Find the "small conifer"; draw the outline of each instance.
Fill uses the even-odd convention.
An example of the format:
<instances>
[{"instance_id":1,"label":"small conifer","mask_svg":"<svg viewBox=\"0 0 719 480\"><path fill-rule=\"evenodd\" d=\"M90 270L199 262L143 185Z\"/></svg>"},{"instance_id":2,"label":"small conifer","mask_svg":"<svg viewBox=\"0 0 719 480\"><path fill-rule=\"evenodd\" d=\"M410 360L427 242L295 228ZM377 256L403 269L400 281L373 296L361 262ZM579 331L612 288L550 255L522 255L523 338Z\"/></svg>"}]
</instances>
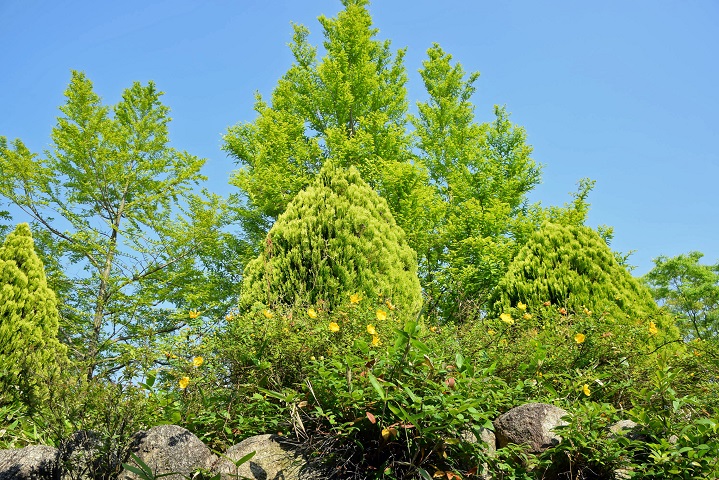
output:
<instances>
[{"instance_id":1,"label":"small conifer","mask_svg":"<svg viewBox=\"0 0 719 480\"><path fill-rule=\"evenodd\" d=\"M624 268L618 262L604 240L591 228L583 226L569 226L547 223L535 233L517 255L494 292L493 313L496 317L521 303L533 307L550 304L570 312L592 311L600 314L604 312L615 320L653 321L664 336L672 337L677 332L670 320L662 314L647 289Z\"/></svg>"},{"instance_id":2,"label":"small conifer","mask_svg":"<svg viewBox=\"0 0 719 480\"><path fill-rule=\"evenodd\" d=\"M14 231L8 235L0 249L0 402L16 399L31 403L41 397L45 391L48 377L57 370L58 360L65 355L66 349L57 339L59 317L54 293L47 285L43 264L36 254L29 225L24 223L18 225Z\"/></svg>"},{"instance_id":3,"label":"small conifer","mask_svg":"<svg viewBox=\"0 0 719 480\"><path fill-rule=\"evenodd\" d=\"M407 244L403 230L397 225L386 202L361 178L354 166L347 170L328 162L312 184L296 196L268 233L263 250L245 269L241 304L247 307L257 302L270 306L322 305L329 311L348 302L351 295L359 295L365 298L385 299L391 301L405 318L415 316L422 305L421 289L417 275L416 253Z\"/></svg>"}]
</instances>

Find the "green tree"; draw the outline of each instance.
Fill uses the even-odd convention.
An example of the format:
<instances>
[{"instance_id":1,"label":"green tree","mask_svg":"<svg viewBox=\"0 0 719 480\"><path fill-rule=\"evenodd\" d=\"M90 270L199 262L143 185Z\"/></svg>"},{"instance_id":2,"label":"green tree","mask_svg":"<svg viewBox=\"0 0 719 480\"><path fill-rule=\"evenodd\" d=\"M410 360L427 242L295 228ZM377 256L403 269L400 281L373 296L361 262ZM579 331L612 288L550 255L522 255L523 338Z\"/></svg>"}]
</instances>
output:
<instances>
[{"instance_id":1,"label":"green tree","mask_svg":"<svg viewBox=\"0 0 719 480\"><path fill-rule=\"evenodd\" d=\"M704 255L696 251L672 257L660 256L654 260L655 267L642 278L649 287L655 300L666 307L677 319L682 332L687 339L698 338L703 340L716 336L719 332L719 263L712 265L706 265L699 263Z\"/></svg>"},{"instance_id":2,"label":"green tree","mask_svg":"<svg viewBox=\"0 0 719 480\"><path fill-rule=\"evenodd\" d=\"M0 194L25 212L33 221L50 256L66 266L67 278L61 280L61 331L74 357L84 363L88 377L109 375L131 365L149 365L158 353L157 343L165 336L190 323L201 326L201 318L188 319L187 310L192 308L223 315L231 289L220 280L224 277L202 269L203 261L212 261L224 244L221 229L226 211L222 200L214 195L194 193L203 177L200 173L204 160L168 146L169 109L160 102L161 94L151 82L144 86L137 82L123 92L121 101L111 109L104 105L83 73L73 72L59 119L52 131L52 147L42 158L30 152L19 139L10 144L0 136Z\"/></svg>"},{"instance_id":3,"label":"green tree","mask_svg":"<svg viewBox=\"0 0 719 480\"><path fill-rule=\"evenodd\" d=\"M526 195L540 180L541 169L531 157L532 147L527 144L525 130L512 124L505 109L495 106L495 120L490 123L477 124L471 99L479 73L466 74L459 63L452 64L452 57L435 44L428 52L428 57L420 72L430 99L418 103L418 116L412 118L421 158L427 167L432 184L442 200L440 221L427 258L428 265L425 286L432 308L438 309L446 319L463 319L478 315L485 306L490 292L529 233L536 229L538 206L529 208Z\"/></svg>"},{"instance_id":4,"label":"green tree","mask_svg":"<svg viewBox=\"0 0 719 480\"><path fill-rule=\"evenodd\" d=\"M361 177L357 169L351 166L349 171L328 162L313 183L298 194L268 233L261 254L247 265L242 288L241 306L249 307L258 302L273 308L316 305L322 305L328 312L347 304L351 294L372 299L382 297L395 304L406 320L416 316L423 302L418 278L415 252L408 246L402 229L397 226L385 200L377 195Z\"/></svg>"},{"instance_id":5,"label":"green tree","mask_svg":"<svg viewBox=\"0 0 719 480\"><path fill-rule=\"evenodd\" d=\"M581 226L569 226L547 223L529 239L512 262L506 274L500 281L493 295L493 315L497 316L516 308L519 303L527 304L529 310L540 308L545 302L569 312L582 312L586 309L613 319L620 324L627 322L652 322L658 338L676 339L676 328L668 317L661 312L651 297L650 292L622 266L618 262L604 240L592 228Z\"/></svg>"},{"instance_id":6,"label":"green tree","mask_svg":"<svg viewBox=\"0 0 719 480\"><path fill-rule=\"evenodd\" d=\"M268 230L298 192L309 185L328 158L345 168L355 165L364 180L385 198L396 221L406 232L409 244L422 256L426 249L433 219L432 209L434 194L428 183L426 172L412 154L412 139L407 130L406 75L403 50L392 53L389 41L376 41L377 30L373 27L366 0L343 0L344 9L334 18L319 17L325 36L325 56L318 60L317 49L308 42L308 28L296 25L290 47L295 61L273 91L270 105L257 93L255 108L258 115L254 121L231 127L225 136L225 149L241 166L230 181L243 192L246 202L240 213L244 230L247 260L255 257Z\"/></svg>"},{"instance_id":7,"label":"green tree","mask_svg":"<svg viewBox=\"0 0 719 480\"><path fill-rule=\"evenodd\" d=\"M66 353L66 347L57 340L59 316L54 293L47 285L43 264L36 254L29 225L24 223L18 225L14 231L8 235L0 249L0 402L16 399L32 405L46 392L48 379L56 373Z\"/></svg>"}]
</instances>

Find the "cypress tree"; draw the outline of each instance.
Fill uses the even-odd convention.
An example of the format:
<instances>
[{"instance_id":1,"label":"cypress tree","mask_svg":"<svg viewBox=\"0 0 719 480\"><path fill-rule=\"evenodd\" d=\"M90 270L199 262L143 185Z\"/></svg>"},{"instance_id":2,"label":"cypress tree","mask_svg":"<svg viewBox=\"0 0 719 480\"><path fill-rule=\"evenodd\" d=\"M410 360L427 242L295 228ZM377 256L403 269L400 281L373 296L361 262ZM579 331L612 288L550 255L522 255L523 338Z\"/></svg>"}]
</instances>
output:
<instances>
[{"instance_id":1,"label":"cypress tree","mask_svg":"<svg viewBox=\"0 0 719 480\"><path fill-rule=\"evenodd\" d=\"M43 264L36 254L29 225L25 223L18 225L14 231L8 235L0 249L0 401L17 399L30 404L44 393L46 388L45 380L56 371L58 362L65 354L66 349L58 340L59 316L54 293L47 285Z\"/></svg>"},{"instance_id":2,"label":"cypress tree","mask_svg":"<svg viewBox=\"0 0 719 480\"><path fill-rule=\"evenodd\" d=\"M606 315L616 320L653 321L664 335L675 336L676 330L670 319L661 313L648 290L623 267L618 262L604 240L591 228L583 226L569 226L547 223L534 233L512 262L493 294L493 315L497 316L523 303L531 310L547 302L571 312L581 312L585 309Z\"/></svg>"},{"instance_id":3,"label":"cypress tree","mask_svg":"<svg viewBox=\"0 0 719 480\"><path fill-rule=\"evenodd\" d=\"M384 298L395 304L401 317L407 318L417 314L422 304L421 290L417 274L416 254L407 244L404 232L396 223L387 204L361 177L357 169L353 167L346 170L331 163L326 164L312 184L296 196L268 233L261 254L246 266L240 306L250 307L255 301L271 307L285 306L323 305L328 311L347 303L350 295L357 294L367 298Z\"/></svg>"}]
</instances>

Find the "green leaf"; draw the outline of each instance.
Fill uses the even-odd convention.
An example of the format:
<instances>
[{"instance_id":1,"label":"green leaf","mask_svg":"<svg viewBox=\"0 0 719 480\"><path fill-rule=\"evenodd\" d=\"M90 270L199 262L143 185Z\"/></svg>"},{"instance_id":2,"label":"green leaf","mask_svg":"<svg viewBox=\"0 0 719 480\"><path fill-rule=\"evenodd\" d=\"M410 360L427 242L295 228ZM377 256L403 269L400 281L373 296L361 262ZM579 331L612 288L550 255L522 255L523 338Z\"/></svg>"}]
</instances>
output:
<instances>
[{"instance_id":1,"label":"green leaf","mask_svg":"<svg viewBox=\"0 0 719 480\"><path fill-rule=\"evenodd\" d=\"M377 393L381 400L386 401L387 399L386 394L384 389L380 384L376 377L370 372L368 372L368 377L370 381L371 384Z\"/></svg>"},{"instance_id":2,"label":"green leaf","mask_svg":"<svg viewBox=\"0 0 719 480\"><path fill-rule=\"evenodd\" d=\"M460 354L462 353L457 353L455 357L456 365L458 371L462 372L464 369L464 357Z\"/></svg>"},{"instance_id":3,"label":"green leaf","mask_svg":"<svg viewBox=\"0 0 719 480\"><path fill-rule=\"evenodd\" d=\"M418 472L422 479L427 480L433 480L429 473L424 469L420 467L418 467Z\"/></svg>"}]
</instances>

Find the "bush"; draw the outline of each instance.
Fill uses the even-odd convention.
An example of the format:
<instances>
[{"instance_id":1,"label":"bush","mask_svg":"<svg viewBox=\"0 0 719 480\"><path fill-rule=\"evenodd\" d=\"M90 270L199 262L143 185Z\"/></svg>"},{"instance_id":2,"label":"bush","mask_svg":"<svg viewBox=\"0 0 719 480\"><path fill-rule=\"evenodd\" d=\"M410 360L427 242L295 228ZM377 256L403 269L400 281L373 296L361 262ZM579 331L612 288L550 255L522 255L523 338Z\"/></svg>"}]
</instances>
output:
<instances>
[{"instance_id":1,"label":"bush","mask_svg":"<svg viewBox=\"0 0 719 480\"><path fill-rule=\"evenodd\" d=\"M48 394L46 379L57 375L60 363L65 359L66 347L57 340L59 315L56 304L55 294L47 285L43 264L35 252L29 224L24 223L18 225L0 247L0 405L18 400L34 409Z\"/></svg>"},{"instance_id":2,"label":"bush","mask_svg":"<svg viewBox=\"0 0 719 480\"><path fill-rule=\"evenodd\" d=\"M308 457L313 468L322 471L327 478L450 478L454 475L471 475L482 471L487 454L485 444L473 440L480 437L482 428L491 428L491 419L515 400L513 396L523 390L512 389L492 374L491 367L478 371L459 354L438 356L421 340L421 328L416 322L408 322L402 330L398 329L392 346L387 350L376 349L362 337L357 338L352 349L343 355L310 361L307 371L307 379L303 391L276 395L295 405L294 426L300 440L299 447Z\"/></svg>"},{"instance_id":3,"label":"bush","mask_svg":"<svg viewBox=\"0 0 719 480\"><path fill-rule=\"evenodd\" d=\"M417 275L416 253L406 244L405 234L395 222L385 200L380 197L362 179L355 167L345 170L328 162L311 185L296 196L268 233L262 253L247 265L244 274L240 307L243 312L259 303L272 310L298 306L304 308L316 306L328 313L345 304L351 295L355 294L368 299L386 298L396 306L398 313L403 320L415 318L422 304L420 284Z\"/></svg>"},{"instance_id":4,"label":"bush","mask_svg":"<svg viewBox=\"0 0 719 480\"><path fill-rule=\"evenodd\" d=\"M527 313L534 314L547 302L570 313L594 312L596 316L603 315L620 324L644 321L648 326L651 321L656 331L656 343L679 339L678 331L672 320L662 312L654 302L648 289L619 264L603 239L593 229L582 226L565 226L547 223L534 234L513 260L506 274L500 281L493 294L491 317L497 317L503 313L509 313L521 303L527 305Z\"/></svg>"}]
</instances>

